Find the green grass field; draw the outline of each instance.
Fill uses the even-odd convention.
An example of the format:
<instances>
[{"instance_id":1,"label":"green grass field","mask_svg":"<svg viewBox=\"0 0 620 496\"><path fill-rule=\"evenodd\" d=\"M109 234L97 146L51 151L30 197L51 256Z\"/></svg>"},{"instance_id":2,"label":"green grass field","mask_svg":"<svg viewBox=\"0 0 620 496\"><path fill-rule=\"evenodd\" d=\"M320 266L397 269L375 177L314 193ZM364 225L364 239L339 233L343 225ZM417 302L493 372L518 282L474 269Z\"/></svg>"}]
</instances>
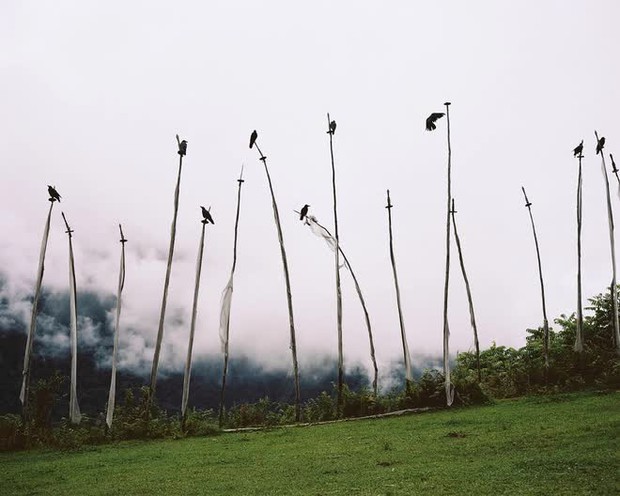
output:
<instances>
[{"instance_id":1,"label":"green grass field","mask_svg":"<svg viewBox=\"0 0 620 496\"><path fill-rule=\"evenodd\" d=\"M226 433L215 437L143 442L126 442L72 452L39 451L0 454L0 494L65 495L155 495L243 494L264 495L368 495L457 494L461 495L502 494L580 495L591 494L620 494L619 471L620 394L582 393L577 394L534 397L499 402L491 406L475 407L397 417L256 432Z\"/></svg>"}]
</instances>

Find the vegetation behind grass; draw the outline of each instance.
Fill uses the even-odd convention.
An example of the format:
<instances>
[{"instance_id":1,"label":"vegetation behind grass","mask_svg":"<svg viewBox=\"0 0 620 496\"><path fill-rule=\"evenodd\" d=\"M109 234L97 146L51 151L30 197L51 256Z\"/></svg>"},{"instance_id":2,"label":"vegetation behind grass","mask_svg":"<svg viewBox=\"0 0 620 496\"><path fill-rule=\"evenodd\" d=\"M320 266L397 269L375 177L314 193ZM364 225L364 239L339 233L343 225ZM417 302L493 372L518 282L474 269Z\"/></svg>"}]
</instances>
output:
<instances>
[{"instance_id":1,"label":"vegetation behind grass","mask_svg":"<svg viewBox=\"0 0 620 496\"><path fill-rule=\"evenodd\" d=\"M562 316L555 321L560 331L550 331L549 368L545 369L542 353L543 329L530 330L525 346L519 349L493 345L481 353L480 360L482 381L478 383L477 360L473 353L459 353L452 377L456 392L456 405L472 405L488 403L491 398L507 398L536 392L545 394L596 388L617 389L620 385L620 361L616 355L611 328L611 297L609 293L590 299L592 314L584 319L585 350L582 355L573 351L575 336L575 316ZM85 417L79 426L71 426L67 419L53 420L52 413L63 386L64 377L58 374L37 381L31 388L30 410L26 415L27 421L16 415L0 415L0 452L47 446L62 449L74 449L84 445L94 445L132 439L174 438L218 433L217 423L212 410L190 410L183 429L177 413L172 415L148 401L148 388L143 387L136 396L132 389L126 390L125 400L117 405L112 430L107 430L102 413L95 417ZM438 370L427 370L405 390L401 387L377 396L362 386L353 391L344 385L341 406L337 409L336 391L320 393L302 406L301 421L313 423L336 419L375 415L408 408L441 407L445 406L444 377ZM291 405L264 397L256 402L235 404L224 412L223 427L232 428L255 426L267 427L289 424L295 422L295 408Z\"/></svg>"},{"instance_id":2,"label":"vegetation behind grass","mask_svg":"<svg viewBox=\"0 0 620 496\"><path fill-rule=\"evenodd\" d=\"M0 473L3 494L145 494L359 495L444 494L539 494L544 495L619 494L620 413L618 394L589 392L529 397L513 400L504 400L492 405L439 411L399 417L242 433L227 433L213 437L143 442L128 441L71 452L36 451L0 454Z\"/></svg>"}]
</instances>

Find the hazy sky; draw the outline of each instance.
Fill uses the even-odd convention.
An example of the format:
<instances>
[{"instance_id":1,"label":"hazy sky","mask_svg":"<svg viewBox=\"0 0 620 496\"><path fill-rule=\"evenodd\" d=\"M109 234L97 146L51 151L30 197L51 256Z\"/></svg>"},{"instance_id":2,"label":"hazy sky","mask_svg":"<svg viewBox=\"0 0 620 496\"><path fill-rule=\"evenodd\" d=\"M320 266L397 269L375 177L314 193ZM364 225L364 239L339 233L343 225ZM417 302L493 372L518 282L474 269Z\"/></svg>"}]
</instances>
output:
<instances>
[{"instance_id":1,"label":"hazy sky","mask_svg":"<svg viewBox=\"0 0 620 496\"><path fill-rule=\"evenodd\" d=\"M63 198L53 214L44 287L60 291L68 289L67 242L60 214L63 210L73 228L78 288L114 293L117 284L119 249L117 223L122 222L129 243L121 336L124 363L139 358L150 364L160 308L177 167L175 133L189 141L182 179L177 239L161 365L180 369L186 351L196 254L201 225L199 205L209 206L217 224L208 227L195 353L218 352L219 299L230 271L237 182L241 164L245 164L238 258L231 322L231 353L249 353L262 360L289 366L289 329L282 267L265 174L248 142L252 129L258 129L261 149L267 155L279 205L291 274L300 365L308 364L316 352L336 352L336 327L333 255L293 214L306 202L323 225L333 227L327 112L338 122L335 142L341 243L365 292L375 332L378 358L382 363L400 356L400 337L388 248L385 190L391 189L396 252L410 352L441 353L446 177L445 117L434 133L424 131L424 119L451 100L454 195L482 344L523 345L527 328L542 325L534 243L520 188L527 187L539 232L550 319L576 310L576 163L571 150L585 139L583 257L584 297L600 293L611 279L605 198L599 158L594 153L594 130L607 137L606 151L620 155L620 65L618 61L620 4L616 1L449 1L443 2L291 1L38 1L6 0L0 4L0 150L2 173L0 184L0 270L10 280L4 294L16 305L32 293L42 230L48 206L46 184L55 184ZM368 361L368 341L362 313L350 278L343 274L345 362ZM472 349L472 334L457 258L453 256L450 316L453 351Z\"/></svg>"}]
</instances>

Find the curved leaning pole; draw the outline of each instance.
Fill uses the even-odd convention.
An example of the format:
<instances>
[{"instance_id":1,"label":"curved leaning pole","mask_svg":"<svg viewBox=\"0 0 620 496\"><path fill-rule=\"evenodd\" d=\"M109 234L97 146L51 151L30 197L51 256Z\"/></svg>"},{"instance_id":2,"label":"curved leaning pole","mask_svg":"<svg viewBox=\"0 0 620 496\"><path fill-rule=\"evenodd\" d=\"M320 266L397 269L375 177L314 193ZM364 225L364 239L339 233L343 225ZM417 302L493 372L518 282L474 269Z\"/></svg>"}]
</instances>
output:
<instances>
[{"instance_id":1,"label":"curved leaning pole","mask_svg":"<svg viewBox=\"0 0 620 496\"><path fill-rule=\"evenodd\" d=\"M546 301L544 284L542 267L538 240L533 215L531 209L532 204L529 200L524 187L521 188L525 199L525 205L528 210L532 228L536 251L540 284L543 319L543 329L544 333L543 338L543 349L545 369L545 382L547 379L549 364L549 330L546 306Z\"/></svg>"},{"instance_id":2,"label":"curved leaning pole","mask_svg":"<svg viewBox=\"0 0 620 496\"><path fill-rule=\"evenodd\" d=\"M612 321L613 337L615 341L616 349L616 353L620 356L620 327L618 305L618 301L616 271L615 245L614 222L613 211L611 201L610 187L608 177L603 150L605 143L605 137L599 137L595 130L595 136L597 140L596 154L601 154L601 166L606 189L609 232L611 257L612 263L612 277L610 290L611 294L612 314Z\"/></svg>"},{"instance_id":3,"label":"curved leaning pole","mask_svg":"<svg viewBox=\"0 0 620 496\"><path fill-rule=\"evenodd\" d=\"M264 155L256 142L258 135L256 129L251 133L250 144L250 149L255 147L259 155L259 160L263 162L267 178L272 200L272 206L279 242L285 278L290 329L290 347L292 355L295 389L295 420L299 422L301 415L301 404L299 374L296 346L296 340L290 281L287 258L284 244L283 237L276 200L271 179L267 165L267 157Z\"/></svg>"},{"instance_id":4,"label":"curved leaning pole","mask_svg":"<svg viewBox=\"0 0 620 496\"><path fill-rule=\"evenodd\" d=\"M400 290L398 280L395 257L393 246L392 219L391 209L394 207L391 201L389 190L387 190L387 204L385 208L387 209L388 215L389 245L390 257L392 267L396 298L399 321L405 368L406 392L409 393L412 391L412 380L413 382L411 362L407 339L405 329L404 320L401 303Z\"/></svg>"},{"instance_id":5,"label":"curved leaning pole","mask_svg":"<svg viewBox=\"0 0 620 496\"><path fill-rule=\"evenodd\" d=\"M474 336L474 342L476 350L476 358L478 381L480 384L482 380L480 362L480 351L477 326L470 284L465 267L460 238L458 233L455 214L456 214L454 199L453 197L451 212L452 222L461 271L465 285L467 294L470 317L470 324L471 324Z\"/></svg>"},{"instance_id":6,"label":"curved leaning pole","mask_svg":"<svg viewBox=\"0 0 620 496\"><path fill-rule=\"evenodd\" d=\"M179 200L181 173L182 171L183 159L187 151L187 140L180 140L178 135L176 135L178 147L179 162L177 179L174 197L174 211L172 223L168 257L162 300L158 330L152 365L148 398L147 403L146 414L147 420L155 396L158 368L161 346L163 338L165 315L166 310L169 284L175 244L177 219Z\"/></svg>"},{"instance_id":7,"label":"curved leaning pole","mask_svg":"<svg viewBox=\"0 0 620 496\"><path fill-rule=\"evenodd\" d=\"M202 207L202 226L197 259L194 292L193 297L190 331L186 361L184 372L184 377L182 393L181 412L181 427L183 431L185 430L188 399L189 399L189 388L191 376L191 370L193 346L197 313L198 301L204 249L205 231L207 223L214 223L209 210Z\"/></svg>"},{"instance_id":8,"label":"curved leaning pole","mask_svg":"<svg viewBox=\"0 0 620 496\"><path fill-rule=\"evenodd\" d=\"M375 398L378 396L378 369L375 352L374 342L371 323L368 310L357 278L347 257L340 244L338 244L338 249L344 261L344 264L349 271L354 283L364 315L368 333L369 339L370 354L374 372L373 383L373 390ZM309 226L310 230L316 235L324 239L331 250L336 250L336 241L327 228L319 223L315 216L307 214L307 209L305 215L302 208L302 215L301 219L305 220L304 224Z\"/></svg>"}]
</instances>

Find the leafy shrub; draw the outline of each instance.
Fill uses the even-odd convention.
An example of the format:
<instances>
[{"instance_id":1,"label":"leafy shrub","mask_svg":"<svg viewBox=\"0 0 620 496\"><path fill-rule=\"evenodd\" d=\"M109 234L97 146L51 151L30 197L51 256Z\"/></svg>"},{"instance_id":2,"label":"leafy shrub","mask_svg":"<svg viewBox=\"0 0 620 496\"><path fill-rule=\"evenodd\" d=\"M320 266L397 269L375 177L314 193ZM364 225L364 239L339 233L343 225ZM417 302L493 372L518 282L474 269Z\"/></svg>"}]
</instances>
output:
<instances>
[{"instance_id":1,"label":"leafy shrub","mask_svg":"<svg viewBox=\"0 0 620 496\"><path fill-rule=\"evenodd\" d=\"M218 425L218 420L213 410L210 409L204 410L191 409L187 411L183 431L185 436L209 436L218 434L220 431Z\"/></svg>"},{"instance_id":2,"label":"leafy shrub","mask_svg":"<svg viewBox=\"0 0 620 496\"><path fill-rule=\"evenodd\" d=\"M0 417L0 451L13 451L23 449L26 447L26 440L23 423L21 416L13 414L7 414Z\"/></svg>"}]
</instances>

